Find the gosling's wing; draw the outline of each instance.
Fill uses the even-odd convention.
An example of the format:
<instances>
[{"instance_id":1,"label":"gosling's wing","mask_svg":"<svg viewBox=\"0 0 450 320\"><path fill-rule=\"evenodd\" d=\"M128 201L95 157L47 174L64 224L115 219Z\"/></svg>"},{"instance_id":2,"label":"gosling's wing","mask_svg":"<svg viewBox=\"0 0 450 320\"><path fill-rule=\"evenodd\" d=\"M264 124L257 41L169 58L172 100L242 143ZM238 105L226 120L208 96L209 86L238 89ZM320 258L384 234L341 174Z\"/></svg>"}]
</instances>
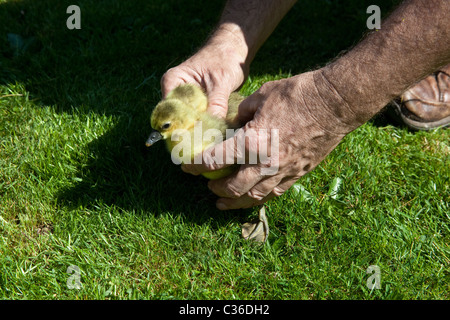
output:
<instances>
[{"instance_id":1,"label":"gosling's wing","mask_svg":"<svg viewBox=\"0 0 450 320\"><path fill-rule=\"evenodd\" d=\"M174 89L167 95L166 99L177 99L183 101L187 105L194 109L195 111L202 112L206 111L207 105L208 104L207 97L202 89L198 86L191 84L184 84L179 86Z\"/></svg>"}]
</instances>

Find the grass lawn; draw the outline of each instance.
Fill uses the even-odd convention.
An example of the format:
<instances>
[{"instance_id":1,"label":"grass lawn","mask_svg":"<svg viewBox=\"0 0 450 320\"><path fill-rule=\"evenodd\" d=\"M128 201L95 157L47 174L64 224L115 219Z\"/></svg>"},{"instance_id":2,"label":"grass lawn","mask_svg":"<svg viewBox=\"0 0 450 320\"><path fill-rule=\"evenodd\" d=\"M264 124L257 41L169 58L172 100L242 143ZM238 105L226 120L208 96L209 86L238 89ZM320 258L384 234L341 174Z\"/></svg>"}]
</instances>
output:
<instances>
[{"instance_id":1,"label":"grass lawn","mask_svg":"<svg viewBox=\"0 0 450 320\"><path fill-rule=\"evenodd\" d=\"M167 69L180 63L200 46L215 24L223 5L221 1L133 0L128 1L0 0L0 299L450 299L450 131L412 132L381 115L349 134L327 159L284 195L267 203L266 209L272 232L264 245L242 240L239 225L256 215L256 209L221 212L214 208L215 196L206 188L206 179L185 174L173 164L163 144L147 149L144 143L150 131L149 118L151 110L160 98L159 79ZM264 82L317 68L354 44L366 33L367 6L377 3L386 15L397 1L324 1L305 0L298 2L257 55L242 93L249 96ZM68 30L66 7L75 3L81 7L81 30ZM372 265L380 267L381 288L369 290L367 268ZM70 288L75 275L66 273L70 266L78 266L81 289Z\"/></svg>"}]
</instances>

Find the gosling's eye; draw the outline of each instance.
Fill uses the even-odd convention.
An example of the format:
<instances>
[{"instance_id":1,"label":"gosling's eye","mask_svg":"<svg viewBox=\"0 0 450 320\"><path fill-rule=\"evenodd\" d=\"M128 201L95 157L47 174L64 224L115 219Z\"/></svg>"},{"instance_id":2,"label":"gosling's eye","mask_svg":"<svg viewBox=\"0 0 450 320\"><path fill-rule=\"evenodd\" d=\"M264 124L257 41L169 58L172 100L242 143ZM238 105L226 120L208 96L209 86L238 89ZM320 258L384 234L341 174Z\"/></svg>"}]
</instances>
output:
<instances>
[{"instance_id":1,"label":"gosling's eye","mask_svg":"<svg viewBox=\"0 0 450 320\"><path fill-rule=\"evenodd\" d=\"M166 130L170 127L170 122L166 123L161 126L161 129Z\"/></svg>"}]
</instances>

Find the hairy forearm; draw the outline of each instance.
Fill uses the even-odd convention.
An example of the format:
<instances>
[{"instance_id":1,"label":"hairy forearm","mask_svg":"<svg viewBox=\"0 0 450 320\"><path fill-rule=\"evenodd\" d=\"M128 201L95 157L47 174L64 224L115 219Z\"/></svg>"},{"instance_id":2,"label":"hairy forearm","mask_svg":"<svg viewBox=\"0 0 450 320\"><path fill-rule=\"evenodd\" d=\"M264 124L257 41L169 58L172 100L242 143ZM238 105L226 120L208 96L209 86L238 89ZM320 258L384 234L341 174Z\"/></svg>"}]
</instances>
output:
<instances>
[{"instance_id":1,"label":"hairy forearm","mask_svg":"<svg viewBox=\"0 0 450 320\"><path fill-rule=\"evenodd\" d=\"M398 7L383 23L380 30L372 32L354 48L340 58L322 69L323 79L316 79L319 91L324 93L326 100L329 94L336 93L342 100L342 121L349 124L361 124L368 120L390 101L399 95L416 82L450 62L450 0L407 0Z\"/></svg>"},{"instance_id":2,"label":"hairy forearm","mask_svg":"<svg viewBox=\"0 0 450 320\"><path fill-rule=\"evenodd\" d=\"M246 64L249 65L260 47L273 31L281 20L297 0L235 0L228 0L223 11L217 28L209 40L209 42L214 42L219 43L225 41L228 43L233 43L235 49L239 51L240 55L245 58Z\"/></svg>"}]
</instances>

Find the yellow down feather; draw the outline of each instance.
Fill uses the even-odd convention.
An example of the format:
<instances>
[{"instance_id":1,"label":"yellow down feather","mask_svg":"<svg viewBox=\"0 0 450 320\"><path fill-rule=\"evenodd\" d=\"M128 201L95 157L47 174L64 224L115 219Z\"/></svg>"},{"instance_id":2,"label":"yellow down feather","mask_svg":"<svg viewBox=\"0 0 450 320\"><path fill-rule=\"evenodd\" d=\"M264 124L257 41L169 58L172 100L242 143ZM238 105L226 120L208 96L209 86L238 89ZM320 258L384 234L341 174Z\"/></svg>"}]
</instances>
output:
<instances>
[{"instance_id":1,"label":"yellow down feather","mask_svg":"<svg viewBox=\"0 0 450 320\"><path fill-rule=\"evenodd\" d=\"M197 146L194 142L194 126L197 121L201 121L201 127L203 134L209 129L218 129L222 134L223 139L225 139L226 128L237 129L239 125L236 120L239 105L245 97L234 91L230 96L227 115L225 119L219 118L209 114L206 110L208 103L207 96L201 88L192 84L185 84L179 86L173 90L161 101L157 105L153 111L151 117L151 125L153 129L159 132L157 140L164 139L169 153L180 141L175 141L178 137L172 136L177 129L182 129L186 130L190 133L191 141L191 148L190 152L192 161L195 156L211 145L211 141L206 141L202 138L202 144ZM237 167L233 165L222 169L202 174L209 179L218 179L226 176L232 173ZM147 145L152 145L155 139L148 138Z\"/></svg>"}]
</instances>

